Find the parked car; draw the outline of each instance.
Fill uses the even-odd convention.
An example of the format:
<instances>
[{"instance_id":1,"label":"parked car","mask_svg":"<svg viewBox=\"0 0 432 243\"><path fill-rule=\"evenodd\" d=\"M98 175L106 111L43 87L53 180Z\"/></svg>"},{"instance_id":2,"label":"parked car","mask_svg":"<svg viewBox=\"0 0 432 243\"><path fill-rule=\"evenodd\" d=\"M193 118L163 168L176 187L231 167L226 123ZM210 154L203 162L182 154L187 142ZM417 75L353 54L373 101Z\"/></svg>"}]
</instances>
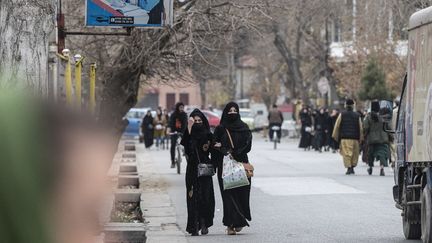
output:
<instances>
[{"instance_id":1,"label":"parked car","mask_svg":"<svg viewBox=\"0 0 432 243\"><path fill-rule=\"evenodd\" d=\"M249 127L250 130L254 131L255 129L255 119L254 115L251 110L251 109L240 108L240 112L241 120L246 123Z\"/></svg>"},{"instance_id":2,"label":"parked car","mask_svg":"<svg viewBox=\"0 0 432 243\"><path fill-rule=\"evenodd\" d=\"M291 138L295 138L299 137L299 128L298 128L296 123L293 118L294 105L290 104L282 104L284 105L280 105L278 109L281 111L284 118L284 121L282 125L282 136L287 136Z\"/></svg>"},{"instance_id":3,"label":"parked car","mask_svg":"<svg viewBox=\"0 0 432 243\"><path fill-rule=\"evenodd\" d=\"M221 119L218 114L208 110L202 110L203 113L207 118L209 122L210 127L212 131L220 124L220 121Z\"/></svg>"},{"instance_id":4,"label":"parked car","mask_svg":"<svg viewBox=\"0 0 432 243\"><path fill-rule=\"evenodd\" d=\"M267 107L264 103L251 103L250 106L251 111L254 117L254 126L255 130L261 130L268 126L269 125L268 118L269 113Z\"/></svg>"}]
</instances>

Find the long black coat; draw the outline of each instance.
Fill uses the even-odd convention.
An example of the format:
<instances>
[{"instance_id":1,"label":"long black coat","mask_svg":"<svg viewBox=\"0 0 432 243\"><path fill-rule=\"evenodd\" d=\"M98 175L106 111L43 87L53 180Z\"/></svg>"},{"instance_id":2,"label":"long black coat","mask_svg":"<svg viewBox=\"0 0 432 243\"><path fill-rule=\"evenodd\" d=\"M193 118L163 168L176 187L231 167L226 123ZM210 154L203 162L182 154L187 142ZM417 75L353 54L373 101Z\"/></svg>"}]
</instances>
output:
<instances>
[{"instance_id":1,"label":"long black coat","mask_svg":"<svg viewBox=\"0 0 432 243\"><path fill-rule=\"evenodd\" d=\"M188 216L186 232L192 233L199 231L204 223L207 228L212 226L213 222L215 206L213 183L212 177L198 177L198 163L207 163L211 164L210 153L212 139L212 135L209 134L205 137L198 140L193 138L186 132L181 143L185 148L185 152L187 156L186 181L186 192Z\"/></svg>"},{"instance_id":2,"label":"long black coat","mask_svg":"<svg viewBox=\"0 0 432 243\"><path fill-rule=\"evenodd\" d=\"M144 136L144 143L146 148L148 148L152 146L154 142L154 136L153 117L151 116L146 116L148 115L144 116L141 126L142 132Z\"/></svg>"},{"instance_id":3,"label":"long black coat","mask_svg":"<svg viewBox=\"0 0 432 243\"><path fill-rule=\"evenodd\" d=\"M306 131L306 127L312 127L312 118L310 114L301 112L300 114L301 124L301 137L299 147L302 148L307 148L311 146L311 142L312 137L311 133L307 132Z\"/></svg>"},{"instance_id":4,"label":"long black coat","mask_svg":"<svg viewBox=\"0 0 432 243\"><path fill-rule=\"evenodd\" d=\"M223 189L222 171L223 167L223 157L228 151L232 150L232 154L235 160L244 163L249 163L248 152L250 152L252 144L252 135L249 130L237 131L230 131L234 145L234 149L232 149L229 140L227 133L224 127L221 125L214 130L214 139L215 143L220 142L223 146L212 154L212 158L217 166L217 171L220 189L223 201L223 225L230 227L240 227L249 226L248 221L251 221L250 202L250 195L251 185L227 190Z\"/></svg>"}]
</instances>

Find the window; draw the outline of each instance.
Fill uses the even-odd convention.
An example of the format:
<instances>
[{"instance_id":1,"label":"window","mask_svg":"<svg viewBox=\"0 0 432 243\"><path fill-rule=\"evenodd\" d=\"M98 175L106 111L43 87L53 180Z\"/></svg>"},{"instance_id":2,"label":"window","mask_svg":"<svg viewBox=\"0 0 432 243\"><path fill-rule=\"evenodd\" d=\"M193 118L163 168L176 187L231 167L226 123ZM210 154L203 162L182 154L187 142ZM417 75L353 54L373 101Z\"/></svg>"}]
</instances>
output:
<instances>
[{"instance_id":1,"label":"window","mask_svg":"<svg viewBox=\"0 0 432 243\"><path fill-rule=\"evenodd\" d=\"M185 105L189 105L189 94L187 93L180 93L180 102L181 102Z\"/></svg>"},{"instance_id":2,"label":"window","mask_svg":"<svg viewBox=\"0 0 432 243\"><path fill-rule=\"evenodd\" d=\"M166 108L169 109L173 108L175 107L176 99L176 94L174 93L167 93L166 96Z\"/></svg>"}]
</instances>

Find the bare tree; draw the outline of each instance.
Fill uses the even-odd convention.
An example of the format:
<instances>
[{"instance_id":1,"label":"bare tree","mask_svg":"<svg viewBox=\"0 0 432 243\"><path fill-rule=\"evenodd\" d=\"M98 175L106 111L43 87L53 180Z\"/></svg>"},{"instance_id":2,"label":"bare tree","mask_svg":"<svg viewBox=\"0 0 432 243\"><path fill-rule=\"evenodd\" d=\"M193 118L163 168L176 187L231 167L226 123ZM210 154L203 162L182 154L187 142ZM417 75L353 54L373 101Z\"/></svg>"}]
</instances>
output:
<instances>
[{"instance_id":1,"label":"bare tree","mask_svg":"<svg viewBox=\"0 0 432 243\"><path fill-rule=\"evenodd\" d=\"M103 89L100 105L100 118L120 130L123 125L122 118L130 108L136 104L139 84L144 83L151 79L166 83L173 79L187 81L198 79L205 85L205 81L211 78L230 77L228 69L232 62L227 56L235 51L235 34L238 29L245 28L254 31L258 31L254 23L256 16L261 13L259 1L236 1L212 0L206 1L190 0L183 3L175 2L175 22L171 28L151 30L136 29L132 31L132 36L123 38L101 37L70 38L68 43L75 49L84 53L90 61L97 61L100 67L99 73ZM83 18L78 16L82 13L82 6L78 8L76 2L69 1L67 20L73 18L78 20L67 28L78 28L83 22Z\"/></svg>"}]
</instances>

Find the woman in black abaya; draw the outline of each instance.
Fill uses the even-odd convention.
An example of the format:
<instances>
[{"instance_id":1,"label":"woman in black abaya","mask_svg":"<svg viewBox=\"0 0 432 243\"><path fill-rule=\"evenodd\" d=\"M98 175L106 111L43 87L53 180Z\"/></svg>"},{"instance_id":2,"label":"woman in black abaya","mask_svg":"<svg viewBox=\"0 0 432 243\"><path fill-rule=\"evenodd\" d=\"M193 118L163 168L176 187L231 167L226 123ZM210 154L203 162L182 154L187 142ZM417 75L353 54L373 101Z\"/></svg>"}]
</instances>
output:
<instances>
[{"instance_id":1,"label":"woman in black abaya","mask_svg":"<svg viewBox=\"0 0 432 243\"><path fill-rule=\"evenodd\" d=\"M300 113L301 127L301 135L299 147L306 149L304 150L310 149L311 144L312 140L311 130L310 130L313 124L312 123L312 118L307 108L303 108Z\"/></svg>"},{"instance_id":2,"label":"woman in black abaya","mask_svg":"<svg viewBox=\"0 0 432 243\"><path fill-rule=\"evenodd\" d=\"M215 151L212 155L212 159L216 162L219 185L223 201L223 208L224 212L223 223L227 228L227 233L230 235L234 235L242 230L244 226L249 226L248 221L251 221L250 205L249 205L251 185L247 186L225 190L223 188L222 172L223 166L223 157L230 152L235 160L244 163L249 163L248 152L250 152L252 144L252 134L247 124L241 121L241 118L239 112L239 106L233 102L229 102L226 106L223 112L220 125L215 129L214 136L214 145ZM232 147L229 139L228 132L229 132L233 140L234 148Z\"/></svg>"},{"instance_id":3,"label":"woman in black abaya","mask_svg":"<svg viewBox=\"0 0 432 243\"><path fill-rule=\"evenodd\" d=\"M186 181L187 205L188 213L187 232L194 236L198 235L200 230L202 235L208 234L208 228L213 225L215 203L212 176L204 176L198 177L198 164L201 163L211 164L212 162L209 157L210 153L212 138L208 121L204 114L196 108L190 115L188 123L188 128L185 133L181 142L185 149L185 153L187 156Z\"/></svg>"},{"instance_id":4,"label":"woman in black abaya","mask_svg":"<svg viewBox=\"0 0 432 243\"><path fill-rule=\"evenodd\" d=\"M144 138L144 143L146 148L150 148L153 145L154 141L154 135L153 118L150 110L149 110L146 115L147 116L144 116L141 127Z\"/></svg>"}]
</instances>

